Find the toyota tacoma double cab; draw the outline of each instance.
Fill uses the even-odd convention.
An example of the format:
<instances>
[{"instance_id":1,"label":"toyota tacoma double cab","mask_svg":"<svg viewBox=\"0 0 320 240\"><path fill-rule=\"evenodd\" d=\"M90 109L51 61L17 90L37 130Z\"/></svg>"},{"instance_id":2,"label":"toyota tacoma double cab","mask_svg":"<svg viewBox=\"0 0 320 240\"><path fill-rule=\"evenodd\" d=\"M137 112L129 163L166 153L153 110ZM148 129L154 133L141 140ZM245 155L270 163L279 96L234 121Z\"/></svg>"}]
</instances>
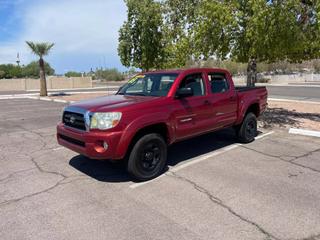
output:
<instances>
[{"instance_id":1,"label":"toyota tacoma double cab","mask_svg":"<svg viewBox=\"0 0 320 240\"><path fill-rule=\"evenodd\" d=\"M257 133L257 118L267 107L267 91L265 87L235 87L231 75L227 70L211 68L201 68L196 69L157 71L138 74L121 87L115 95L96 98L71 104L64 109L61 123L57 127L57 139L59 144L92 159L111 160L126 160L127 171L136 179L142 181L154 178L161 174L166 166L168 145L203 134L225 128L234 127L240 143L248 143L253 141Z\"/></svg>"}]
</instances>

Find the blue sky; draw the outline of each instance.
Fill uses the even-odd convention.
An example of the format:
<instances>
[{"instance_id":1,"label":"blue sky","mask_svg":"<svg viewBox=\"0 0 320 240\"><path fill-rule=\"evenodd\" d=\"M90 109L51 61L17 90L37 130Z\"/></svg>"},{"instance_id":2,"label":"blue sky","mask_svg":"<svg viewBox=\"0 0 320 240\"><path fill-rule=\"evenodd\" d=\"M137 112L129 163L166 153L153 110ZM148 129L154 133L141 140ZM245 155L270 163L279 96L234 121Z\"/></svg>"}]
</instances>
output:
<instances>
[{"instance_id":1,"label":"blue sky","mask_svg":"<svg viewBox=\"0 0 320 240\"><path fill-rule=\"evenodd\" d=\"M17 52L19 52L22 64L26 64L33 60L37 59L26 46L25 40L38 42L43 41L55 42L55 45L51 53L46 59L55 69L57 73L64 73L71 70L80 71L88 71L92 68L101 67L125 69L120 62L117 52L118 31L126 17L126 7L123 0L18 0L0 0L0 64L5 63L15 63Z\"/></svg>"}]
</instances>

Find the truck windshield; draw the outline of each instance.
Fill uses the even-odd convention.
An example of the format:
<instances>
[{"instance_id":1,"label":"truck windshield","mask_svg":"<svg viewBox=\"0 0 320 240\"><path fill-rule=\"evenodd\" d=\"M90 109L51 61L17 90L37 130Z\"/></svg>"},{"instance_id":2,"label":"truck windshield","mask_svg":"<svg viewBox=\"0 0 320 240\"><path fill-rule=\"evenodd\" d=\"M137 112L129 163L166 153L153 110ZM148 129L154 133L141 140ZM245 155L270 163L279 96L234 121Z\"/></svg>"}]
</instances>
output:
<instances>
[{"instance_id":1,"label":"truck windshield","mask_svg":"<svg viewBox=\"0 0 320 240\"><path fill-rule=\"evenodd\" d=\"M152 73L150 74L145 74L137 75L131 79L124 85L120 89L117 94L123 95L146 96L166 96L171 88L178 75L174 73Z\"/></svg>"}]
</instances>

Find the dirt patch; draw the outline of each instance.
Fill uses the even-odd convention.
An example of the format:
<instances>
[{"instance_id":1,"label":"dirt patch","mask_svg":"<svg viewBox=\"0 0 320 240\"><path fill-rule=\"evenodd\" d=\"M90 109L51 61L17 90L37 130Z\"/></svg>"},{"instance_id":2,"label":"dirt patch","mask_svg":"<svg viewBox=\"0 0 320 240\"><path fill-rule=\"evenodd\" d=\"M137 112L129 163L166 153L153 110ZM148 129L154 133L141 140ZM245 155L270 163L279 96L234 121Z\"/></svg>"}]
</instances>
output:
<instances>
[{"instance_id":1,"label":"dirt patch","mask_svg":"<svg viewBox=\"0 0 320 240\"><path fill-rule=\"evenodd\" d=\"M313 130L320 131L320 104L294 102L272 101L268 100L269 105L266 111L261 117L259 122L259 126L263 128L285 128L287 129L292 127Z\"/></svg>"}]
</instances>

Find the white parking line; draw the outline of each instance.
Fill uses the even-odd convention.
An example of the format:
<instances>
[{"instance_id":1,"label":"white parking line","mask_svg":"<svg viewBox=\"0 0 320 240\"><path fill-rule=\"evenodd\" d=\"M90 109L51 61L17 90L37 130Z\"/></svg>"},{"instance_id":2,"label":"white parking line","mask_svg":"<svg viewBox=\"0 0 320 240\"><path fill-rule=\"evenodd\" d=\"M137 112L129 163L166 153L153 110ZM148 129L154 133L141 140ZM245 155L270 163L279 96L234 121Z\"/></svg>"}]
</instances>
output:
<instances>
[{"instance_id":1,"label":"white parking line","mask_svg":"<svg viewBox=\"0 0 320 240\"><path fill-rule=\"evenodd\" d=\"M176 172L188 167L201 162L210 158L216 156L234 149L242 145L237 143L220 149L213 152L207 154L201 155L192 159L191 159L185 163L184 163L172 168L170 171L175 172Z\"/></svg>"},{"instance_id":2,"label":"white parking line","mask_svg":"<svg viewBox=\"0 0 320 240\"><path fill-rule=\"evenodd\" d=\"M176 172L188 167L206 160L212 157L217 156L229 151L237 148L243 144L236 143L229 146L227 146L213 152L207 153L191 159L185 163L179 165L175 167L169 167L168 173L169 172ZM135 183L130 185L129 188L134 189L145 185L152 182L156 181L161 178L167 175L163 174L158 177L149 181L139 183ZM262 134L255 138L257 140L261 139L274 133L274 131L273 131Z\"/></svg>"},{"instance_id":3,"label":"white parking line","mask_svg":"<svg viewBox=\"0 0 320 240\"><path fill-rule=\"evenodd\" d=\"M47 97L41 97L38 99L45 101L53 101L53 100Z\"/></svg>"},{"instance_id":4,"label":"white parking line","mask_svg":"<svg viewBox=\"0 0 320 240\"><path fill-rule=\"evenodd\" d=\"M68 103L68 101L67 100L57 99L53 99L53 102L64 103Z\"/></svg>"},{"instance_id":5,"label":"white parking line","mask_svg":"<svg viewBox=\"0 0 320 240\"><path fill-rule=\"evenodd\" d=\"M272 132L268 132L260 135L255 138L257 140L258 140L265 137L274 133L274 131L270 131Z\"/></svg>"},{"instance_id":6,"label":"white parking line","mask_svg":"<svg viewBox=\"0 0 320 240\"><path fill-rule=\"evenodd\" d=\"M320 137L320 131L316 131L301 129L290 128L289 131L290 134L294 134L307 136Z\"/></svg>"},{"instance_id":7,"label":"white parking line","mask_svg":"<svg viewBox=\"0 0 320 240\"><path fill-rule=\"evenodd\" d=\"M64 149L64 147L58 147L51 150L55 151L58 151Z\"/></svg>"}]
</instances>

